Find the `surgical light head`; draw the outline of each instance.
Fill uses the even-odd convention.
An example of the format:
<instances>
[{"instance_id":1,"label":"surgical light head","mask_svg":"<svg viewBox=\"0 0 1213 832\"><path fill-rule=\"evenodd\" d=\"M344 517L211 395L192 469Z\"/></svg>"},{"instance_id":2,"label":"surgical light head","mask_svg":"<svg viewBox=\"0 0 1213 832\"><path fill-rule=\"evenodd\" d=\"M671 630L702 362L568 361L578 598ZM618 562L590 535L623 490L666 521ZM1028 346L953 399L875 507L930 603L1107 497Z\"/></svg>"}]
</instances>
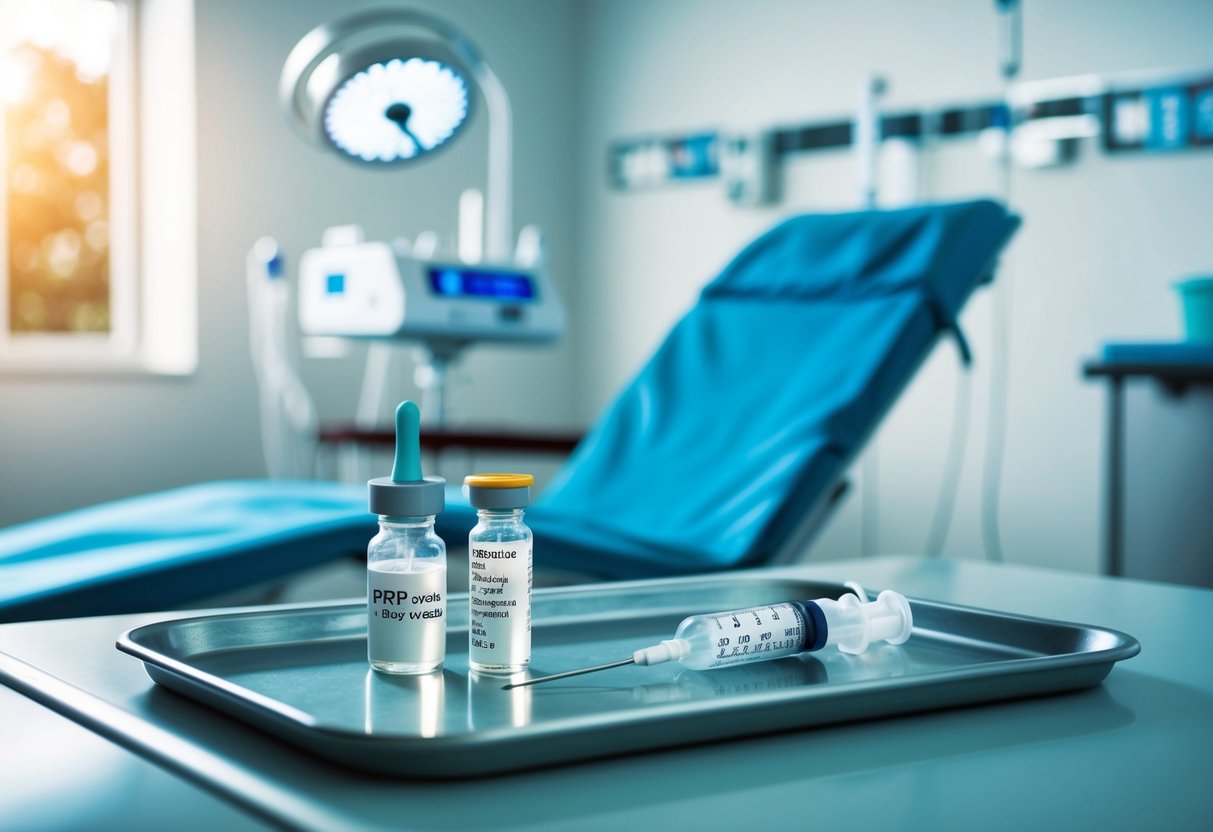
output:
<instances>
[{"instance_id":1,"label":"surgical light head","mask_svg":"<svg viewBox=\"0 0 1213 832\"><path fill-rule=\"evenodd\" d=\"M435 149L453 137L465 121L468 111L468 88L462 77L449 67L437 62L420 58L375 63L351 76L330 97L324 111L325 134L337 150L363 161L389 163L409 160Z\"/></svg>"},{"instance_id":2,"label":"surgical light head","mask_svg":"<svg viewBox=\"0 0 1213 832\"><path fill-rule=\"evenodd\" d=\"M285 63L280 82L280 100L290 122L310 141L333 150L350 161L375 165L392 165L412 161L445 145L460 132L472 110L472 89L486 69L472 45L447 23L418 11L396 8L362 12L316 27L299 41Z\"/></svg>"},{"instance_id":3,"label":"surgical light head","mask_svg":"<svg viewBox=\"0 0 1213 832\"><path fill-rule=\"evenodd\" d=\"M488 259L503 263L512 257L512 116L506 89L475 47L458 29L440 18L409 8L389 7L354 13L313 28L293 47L283 67L279 85L280 102L288 121L306 140L349 161L378 168L396 167L425 157L452 142L481 103L487 118L488 165L484 204L484 249Z\"/></svg>"}]
</instances>

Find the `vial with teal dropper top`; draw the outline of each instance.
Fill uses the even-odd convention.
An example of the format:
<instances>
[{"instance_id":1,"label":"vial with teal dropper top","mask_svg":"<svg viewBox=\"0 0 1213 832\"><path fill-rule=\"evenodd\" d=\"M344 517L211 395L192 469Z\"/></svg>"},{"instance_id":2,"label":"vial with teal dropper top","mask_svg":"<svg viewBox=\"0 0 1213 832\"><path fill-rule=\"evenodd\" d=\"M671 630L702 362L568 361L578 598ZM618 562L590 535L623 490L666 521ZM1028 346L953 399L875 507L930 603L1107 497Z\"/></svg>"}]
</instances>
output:
<instances>
[{"instance_id":1,"label":"vial with teal dropper top","mask_svg":"<svg viewBox=\"0 0 1213 832\"><path fill-rule=\"evenodd\" d=\"M422 475L420 456L420 414L416 403L403 401L395 413L396 441L395 457L391 476L368 481L369 510L379 516L380 531L368 545L368 660L375 670L392 674L424 674L440 669L445 656L445 605L447 568L445 544L434 531L435 516L444 509L445 481L439 477Z\"/></svg>"}]
</instances>

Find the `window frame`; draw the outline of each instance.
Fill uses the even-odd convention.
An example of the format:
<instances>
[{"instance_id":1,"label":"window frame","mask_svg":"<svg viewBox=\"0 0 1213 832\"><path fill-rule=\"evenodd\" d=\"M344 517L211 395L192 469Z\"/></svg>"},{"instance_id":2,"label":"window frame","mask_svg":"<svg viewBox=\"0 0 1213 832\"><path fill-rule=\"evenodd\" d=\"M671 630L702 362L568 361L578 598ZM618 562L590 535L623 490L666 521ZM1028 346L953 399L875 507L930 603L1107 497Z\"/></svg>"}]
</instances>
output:
<instances>
[{"instance_id":1,"label":"window frame","mask_svg":"<svg viewBox=\"0 0 1213 832\"><path fill-rule=\"evenodd\" d=\"M109 114L110 331L106 333L13 333L9 326L7 269L8 217L7 182L0 194L0 304L0 373L119 373L189 375L197 366L196 254L196 174L194 84L193 0L112 0L116 10L115 39L109 77ZM0 171L7 173L7 143L0 140ZM4 112L0 107L0 137L4 136Z\"/></svg>"}]
</instances>

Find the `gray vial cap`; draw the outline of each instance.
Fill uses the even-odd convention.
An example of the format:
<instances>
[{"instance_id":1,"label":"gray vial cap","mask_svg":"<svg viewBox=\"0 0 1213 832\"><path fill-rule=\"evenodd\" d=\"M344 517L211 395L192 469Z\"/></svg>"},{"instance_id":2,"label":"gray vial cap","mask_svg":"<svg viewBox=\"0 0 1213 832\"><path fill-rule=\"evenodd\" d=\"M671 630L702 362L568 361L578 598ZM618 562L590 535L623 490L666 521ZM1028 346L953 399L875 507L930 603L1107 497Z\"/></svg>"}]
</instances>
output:
<instances>
[{"instance_id":1,"label":"gray vial cap","mask_svg":"<svg viewBox=\"0 0 1213 832\"><path fill-rule=\"evenodd\" d=\"M445 503L445 479L435 476L425 476L421 481L395 482L389 477L374 478L368 482L369 509L371 513L383 516L396 517L409 517L432 516L439 514L443 511Z\"/></svg>"}]
</instances>

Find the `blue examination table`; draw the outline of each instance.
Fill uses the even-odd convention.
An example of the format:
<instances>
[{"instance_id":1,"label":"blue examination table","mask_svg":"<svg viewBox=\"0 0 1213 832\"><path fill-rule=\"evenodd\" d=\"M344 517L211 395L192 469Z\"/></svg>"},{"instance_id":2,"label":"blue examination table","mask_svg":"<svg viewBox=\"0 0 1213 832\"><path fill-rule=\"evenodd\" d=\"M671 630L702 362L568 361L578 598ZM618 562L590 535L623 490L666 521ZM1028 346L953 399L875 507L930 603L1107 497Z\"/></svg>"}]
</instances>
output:
<instances>
[{"instance_id":1,"label":"blue examination table","mask_svg":"<svg viewBox=\"0 0 1213 832\"><path fill-rule=\"evenodd\" d=\"M782 552L825 499L942 334L953 335L966 362L969 354L955 319L973 289L990 279L997 256L1020 222L994 201L973 201L894 210L796 216L753 241L712 281L641 372L617 397L529 512L538 564L616 579L709 571L764 563ZM247 481L205 484L76 511L0 530L0 621L126 612L172 606L276 578L364 549L376 526L366 511L365 487L316 482ZM453 487L438 532L450 542L462 540L475 515Z\"/></svg>"}]
</instances>

